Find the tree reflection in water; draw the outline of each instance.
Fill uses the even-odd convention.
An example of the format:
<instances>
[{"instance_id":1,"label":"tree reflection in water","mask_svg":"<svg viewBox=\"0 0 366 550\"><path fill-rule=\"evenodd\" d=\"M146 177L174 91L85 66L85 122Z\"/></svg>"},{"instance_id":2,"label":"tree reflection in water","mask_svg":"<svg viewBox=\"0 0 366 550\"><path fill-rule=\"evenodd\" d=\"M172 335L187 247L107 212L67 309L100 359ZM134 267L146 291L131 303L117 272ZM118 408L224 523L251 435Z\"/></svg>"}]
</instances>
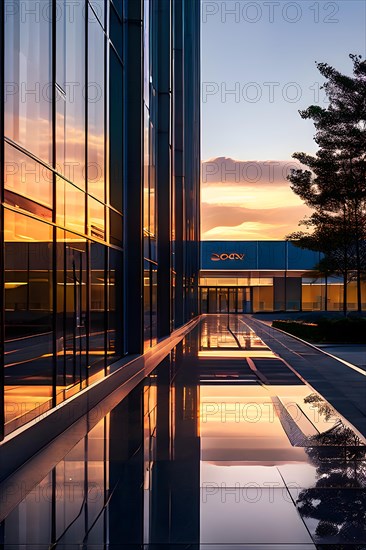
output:
<instances>
[{"instance_id":1,"label":"tree reflection in water","mask_svg":"<svg viewBox=\"0 0 366 550\"><path fill-rule=\"evenodd\" d=\"M306 452L316 468L317 481L314 487L302 490L297 498L297 506L302 517L316 519L318 523L315 532L317 545L318 550L366 550L366 447L357 435L339 419L330 429L322 433L309 437ZM321 398L316 394L312 394L303 400L314 405L325 420L335 416L333 409Z\"/></svg>"}]
</instances>

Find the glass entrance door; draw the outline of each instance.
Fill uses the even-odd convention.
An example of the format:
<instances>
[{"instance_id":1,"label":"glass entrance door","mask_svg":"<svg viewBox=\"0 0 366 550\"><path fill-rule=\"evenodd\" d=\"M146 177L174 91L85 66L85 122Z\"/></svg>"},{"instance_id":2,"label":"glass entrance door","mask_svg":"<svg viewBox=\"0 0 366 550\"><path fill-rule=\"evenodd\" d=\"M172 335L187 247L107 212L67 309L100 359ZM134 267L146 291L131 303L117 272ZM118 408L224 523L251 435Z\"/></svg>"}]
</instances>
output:
<instances>
[{"instance_id":1,"label":"glass entrance door","mask_svg":"<svg viewBox=\"0 0 366 550\"><path fill-rule=\"evenodd\" d=\"M226 288L219 288L217 292L218 296L218 313L227 313L228 311L228 289Z\"/></svg>"},{"instance_id":2,"label":"glass entrance door","mask_svg":"<svg viewBox=\"0 0 366 550\"><path fill-rule=\"evenodd\" d=\"M200 291L201 301L201 313L252 313L252 287L241 287L217 288L201 287Z\"/></svg>"}]
</instances>

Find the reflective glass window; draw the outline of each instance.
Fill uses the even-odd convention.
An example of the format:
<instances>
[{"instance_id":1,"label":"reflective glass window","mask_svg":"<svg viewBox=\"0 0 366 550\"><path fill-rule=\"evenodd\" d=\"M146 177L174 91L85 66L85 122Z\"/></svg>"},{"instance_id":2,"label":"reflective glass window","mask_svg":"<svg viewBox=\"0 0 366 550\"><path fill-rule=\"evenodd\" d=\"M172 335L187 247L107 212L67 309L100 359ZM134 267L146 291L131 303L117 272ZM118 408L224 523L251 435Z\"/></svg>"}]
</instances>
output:
<instances>
[{"instance_id":1,"label":"reflective glass window","mask_svg":"<svg viewBox=\"0 0 366 550\"><path fill-rule=\"evenodd\" d=\"M92 12L89 9L88 26L89 31L88 42L88 84L87 88L88 108L88 192L97 198L104 202L105 200L105 133L104 120L105 112L104 108L105 98L104 84L105 56L105 39L103 30Z\"/></svg>"},{"instance_id":2,"label":"reflective glass window","mask_svg":"<svg viewBox=\"0 0 366 550\"><path fill-rule=\"evenodd\" d=\"M87 304L87 244L85 239L67 231L57 230L57 316L56 320L57 328L57 377L58 403L80 389L87 376L86 364Z\"/></svg>"},{"instance_id":3,"label":"reflective glass window","mask_svg":"<svg viewBox=\"0 0 366 550\"><path fill-rule=\"evenodd\" d=\"M58 16L56 22L57 47L56 52L56 75L58 88L56 90L56 158L57 170L65 177L81 188L85 189L85 66L85 0L79 0L71 3L66 0L59 0Z\"/></svg>"},{"instance_id":4,"label":"reflective glass window","mask_svg":"<svg viewBox=\"0 0 366 550\"><path fill-rule=\"evenodd\" d=\"M151 287L152 295L152 311L151 309L152 317L152 344L155 344L157 340L157 266L154 264L152 264L152 289Z\"/></svg>"},{"instance_id":5,"label":"reflective glass window","mask_svg":"<svg viewBox=\"0 0 366 550\"><path fill-rule=\"evenodd\" d=\"M105 221L104 216L105 208L103 204L96 200L91 197L88 197L88 234L101 239L105 239Z\"/></svg>"},{"instance_id":6,"label":"reflective glass window","mask_svg":"<svg viewBox=\"0 0 366 550\"><path fill-rule=\"evenodd\" d=\"M21 145L42 160L50 164L52 160L52 70L51 61L52 27L51 23L52 13L51 0L27 0L26 2L18 0L5 0L5 131L5 135Z\"/></svg>"},{"instance_id":7,"label":"reflective glass window","mask_svg":"<svg viewBox=\"0 0 366 550\"><path fill-rule=\"evenodd\" d=\"M56 193L57 197L56 206L56 223L76 232L85 233L85 193L66 181L59 177L56 179Z\"/></svg>"},{"instance_id":8,"label":"reflective glass window","mask_svg":"<svg viewBox=\"0 0 366 550\"><path fill-rule=\"evenodd\" d=\"M92 8L100 23L103 27L104 29L105 21L105 0L88 0L90 5Z\"/></svg>"},{"instance_id":9,"label":"reflective glass window","mask_svg":"<svg viewBox=\"0 0 366 550\"><path fill-rule=\"evenodd\" d=\"M123 102L121 97L123 86L123 68L115 52L110 47L110 74L114 76L110 81L109 98L110 96L109 121L109 131L110 135L109 144L109 150L110 158L109 162L110 196L110 204L117 210L122 213L123 207Z\"/></svg>"},{"instance_id":10,"label":"reflective glass window","mask_svg":"<svg viewBox=\"0 0 366 550\"><path fill-rule=\"evenodd\" d=\"M123 355L123 342L122 325L123 315L122 292L123 294L122 285L123 281L122 277L123 261L122 252L109 248L108 275L108 322L107 345L107 359L109 364Z\"/></svg>"},{"instance_id":11,"label":"reflective glass window","mask_svg":"<svg viewBox=\"0 0 366 550\"><path fill-rule=\"evenodd\" d=\"M91 243L90 248L91 297L90 302L90 320L89 343L89 376L93 376L97 372L105 367L105 356L106 352L105 347L106 307L106 276L105 272L106 248L104 245L97 243Z\"/></svg>"},{"instance_id":12,"label":"reflective glass window","mask_svg":"<svg viewBox=\"0 0 366 550\"><path fill-rule=\"evenodd\" d=\"M10 145L5 143L4 183L4 187L16 194L22 196L32 199L37 202L52 209L52 188L53 176L52 172L42 165Z\"/></svg>"},{"instance_id":13,"label":"reflective glass window","mask_svg":"<svg viewBox=\"0 0 366 550\"><path fill-rule=\"evenodd\" d=\"M150 59L150 1L148 0L144 0L144 15L143 13L144 21L144 100L147 107L149 107L150 103L150 75L151 73L150 66L151 68Z\"/></svg>"},{"instance_id":14,"label":"reflective glass window","mask_svg":"<svg viewBox=\"0 0 366 550\"><path fill-rule=\"evenodd\" d=\"M144 349L151 346L151 311L152 307L151 280L151 263L145 260L144 273L144 310Z\"/></svg>"},{"instance_id":15,"label":"reflective glass window","mask_svg":"<svg viewBox=\"0 0 366 550\"><path fill-rule=\"evenodd\" d=\"M115 48L121 59L123 58L123 27L121 21L112 5L111 4L110 11L110 28L109 35L110 33L110 38Z\"/></svg>"},{"instance_id":16,"label":"reflective glass window","mask_svg":"<svg viewBox=\"0 0 366 550\"><path fill-rule=\"evenodd\" d=\"M122 216L113 210L109 210L110 228L110 243L118 246L122 247L123 239L123 220Z\"/></svg>"},{"instance_id":17,"label":"reflective glass window","mask_svg":"<svg viewBox=\"0 0 366 550\"><path fill-rule=\"evenodd\" d=\"M155 235L156 231L156 192L156 166L155 159L156 151L155 149L156 133L151 123L150 128L150 156L149 179L149 231L151 235Z\"/></svg>"},{"instance_id":18,"label":"reflective glass window","mask_svg":"<svg viewBox=\"0 0 366 550\"><path fill-rule=\"evenodd\" d=\"M145 105L144 110L144 168L143 207L143 226L146 233L148 234L149 230L149 176L150 154L150 149L149 145L150 141L150 123L149 112Z\"/></svg>"},{"instance_id":19,"label":"reflective glass window","mask_svg":"<svg viewBox=\"0 0 366 550\"><path fill-rule=\"evenodd\" d=\"M123 0L111 0L111 4L112 2L121 19L123 19Z\"/></svg>"},{"instance_id":20,"label":"reflective glass window","mask_svg":"<svg viewBox=\"0 0 366 550\"><path fill-rule=\"evenodd\" d=\"M52 269L52 226L21 214L5 209L5 367L5 413L9 431L30 420L33 414L40 414L51 406L52 386L52 344L53 340L52 325L53 312L52 293L53 286Z\"/></svg>"}]
</instances>

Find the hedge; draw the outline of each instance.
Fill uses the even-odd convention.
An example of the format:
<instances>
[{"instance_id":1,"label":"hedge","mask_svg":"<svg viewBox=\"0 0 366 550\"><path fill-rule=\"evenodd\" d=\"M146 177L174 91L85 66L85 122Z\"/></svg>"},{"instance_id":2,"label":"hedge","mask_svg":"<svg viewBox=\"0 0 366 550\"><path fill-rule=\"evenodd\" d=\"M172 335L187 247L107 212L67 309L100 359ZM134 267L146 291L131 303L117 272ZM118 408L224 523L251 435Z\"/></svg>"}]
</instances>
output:
<instances>
[{"instance_id":1,"label":"hedge","mask_svg":"<svg viewBox=\"0 0 366 550\"><path fill-rule=\"evenodd\" d=\"M282 330L303 339L315 342L346 343L366 343L366 318L343 318L341 319L320 319L315 322L288 320L273 320L272 326Z\"/></svg>"}]
</instances>

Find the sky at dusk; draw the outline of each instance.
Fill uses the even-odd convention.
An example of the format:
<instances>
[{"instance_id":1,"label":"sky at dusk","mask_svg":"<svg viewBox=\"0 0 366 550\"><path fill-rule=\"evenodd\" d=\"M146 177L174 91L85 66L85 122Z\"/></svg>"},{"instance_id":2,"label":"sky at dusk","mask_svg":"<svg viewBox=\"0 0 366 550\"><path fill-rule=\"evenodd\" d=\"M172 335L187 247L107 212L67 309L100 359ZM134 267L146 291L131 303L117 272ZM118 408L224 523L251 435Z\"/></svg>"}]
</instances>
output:
<instances>
[{"instance_id":1,"label":"sky at dusk","mask_svg":"<svg viewBox=\"0 0 366 550\"><path fill-rule=\"evenodd\" d=\"M311 104L327 105L321 86L324 81L316 68L315 61L328 63L345 73L351 74L352 64L349 53L366 54L366 3L362 0L344 0L336 2L302 0L297 2L277 1L203 1L201 17L202 31L202 239L280 239L298 228L297 222L310 212L290 189L286 176L294 163L290 156L296 151L316 153L316 145L313 139L314 129L312 122L302 120L298 112Z\"/></svg>"}]
</instances>

